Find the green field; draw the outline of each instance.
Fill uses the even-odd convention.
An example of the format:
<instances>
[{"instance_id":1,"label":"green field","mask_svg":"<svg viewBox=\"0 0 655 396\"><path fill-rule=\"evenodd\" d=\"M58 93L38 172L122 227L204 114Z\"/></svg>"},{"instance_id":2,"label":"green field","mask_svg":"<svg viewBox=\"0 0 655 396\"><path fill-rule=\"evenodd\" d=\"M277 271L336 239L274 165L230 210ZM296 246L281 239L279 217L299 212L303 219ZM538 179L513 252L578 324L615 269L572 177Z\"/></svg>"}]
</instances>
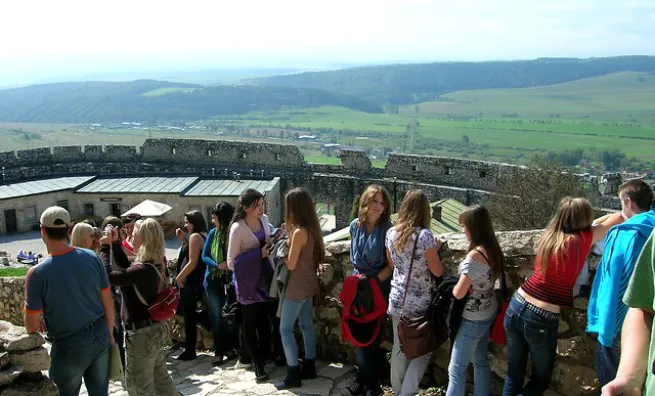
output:
<instances>
[{"instance_id":1,"label":"green field","mask_svg":"<svg viewBox=\"0 0 655 396\"><path fill-rule=\"evenodd\" d=\"M198 89L199 88L193 88L173 87L170 87L166 88L162 88L156 89L146 92L141 95L146 96L154 97L164 95L170 93L189 93L194 91Z\"/></svg>"},{"instance_id":2,"label":"green field","mask_svg":"<svg viewBox=\"0 0 655 396\"><path fill-rule=\"evenodd\" d=\"M0 268L0 277L25 277L28 271L28 268Z\"/></svg>"},{"instance_id":3,"label":"green field","mask_svg":"<svg viewBox=\"0 0 655 396\"><path fill-rule=\"evenodd\" d=\"M618 149L629 158L634 157L643 164L655 165L655 75L642 73L620 73L549 86L531 88L463 91L444 95L437 101L397 108L386 114L375 114L337 107L290 109L216 117L211 120L199 120L226 134L225 139L297 144L309 163L340 164L338 156L326 156L320 152L321 144L334 143L362 148L366 150L381 149L385 152L396 151L524 163L536 153L561 152L565 150L584 149L585 155ZM120 144L141 145L146 138L191 138L218 139L212 132L199 130L173 131L122 129L95 129L82 125L44 124L0 124L0 145L5 150L61 145L90 144ZM418 121L412 151L406 125ZM314 134L320 138L315 142L301 142L295 139L301 134ZM171 87L148 92L149 95L164 94ZM384 166L384 160L373 160L374 166ZM194 88L171 88L180 91Z\"/></svg>"}]
</instances>

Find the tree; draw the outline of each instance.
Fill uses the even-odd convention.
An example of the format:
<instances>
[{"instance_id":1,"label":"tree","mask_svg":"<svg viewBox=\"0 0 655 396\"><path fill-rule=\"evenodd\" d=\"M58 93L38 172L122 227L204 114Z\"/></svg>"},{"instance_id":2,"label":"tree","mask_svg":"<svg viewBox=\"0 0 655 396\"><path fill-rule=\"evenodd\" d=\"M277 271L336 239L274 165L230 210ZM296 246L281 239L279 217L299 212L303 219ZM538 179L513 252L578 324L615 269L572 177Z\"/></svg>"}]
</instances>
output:
<instances>
[{"instance_id":1,"label":"tree","mask_svg":"<svg viewBox=\"0 0 655 396\"><path fill-rule=\"evenodd\" d=\"M497 229L512 230L540 229L545 227L554 214L561 199L566 196L583 197L589 195L580 176L567 172L563 165L548 163L539 157L535 157L527 168L521 167L514 168L505 175L500 177L499 183L500 187L497 194L492 195L487 203Z\"/></svg>"},{"instance_id":2,"label":"tree","mask_svg":"<svg viewBox=\"0 0 655 396\"><path fill-rule=\"evenodd\" d=\"M468 145L470 142L470 138L466 135L462 135L462 142L466 145Z\"/></svg>"}]
</instances>

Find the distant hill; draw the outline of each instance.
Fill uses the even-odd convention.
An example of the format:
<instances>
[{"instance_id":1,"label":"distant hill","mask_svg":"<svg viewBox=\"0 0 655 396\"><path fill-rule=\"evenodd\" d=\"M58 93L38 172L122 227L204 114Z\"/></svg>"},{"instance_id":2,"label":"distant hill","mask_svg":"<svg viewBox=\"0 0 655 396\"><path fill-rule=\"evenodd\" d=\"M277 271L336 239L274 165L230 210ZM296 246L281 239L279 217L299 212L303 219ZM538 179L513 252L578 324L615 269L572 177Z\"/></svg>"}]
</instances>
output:
<instances>
[{"instance_id":1,"label":"distant hill","mask_svg":"<svg viewBox=\"0 0 655 396\"><path fill-rule=\"evenodd\" d=\"M519 117L580 119L581 118L643 124L655 124L655 73L622 72L599 77L587 78L554 85L514 89L500 89L459 91L442 95L439 101L421 103L418 108L420 114L459 117L473 116L496 117ZM412 114L416 112L414 106L400 107L400 114L408 113Z\"/></svg>"},{"instance_id":2,"label":"distant hill","mask_svg":"<svg viewBox=\"0 0 655 396\"><path fill-rule=\"evenodd\" d=\"M437 100L439 96L446 93L464 90L507 88L519 88L549 85L626 71L641 72L655 72L655 56L624 56L620 57L581 59L569 58L543 58L525 61L459 62L408 64L363 67L324 72L308 72L299 74L269 77L255 80L257 84L264 86L275 86L300 87L320 89L355 97L379 104L409 104Z\"/></svg>"},{"instance_id":3,"label":"distant hill","mask_svg":"<svg viewBox=\"0 0 655 396\"><path fill-rule=\"evenodd\" d=\"M0 121L19 122L109 123L128 120L146 122L189 121L207 119L217 115L238 114L261 110L273 110L283 107L299 107L340 106L367 112L381 112L381 107L359 99L317 89L277 87L233 86L217 86L205 87L200 85L149 80L141 80L130 82L90 82L45 84L5 90L0 90Z\"/></svg>"}]
</instances>

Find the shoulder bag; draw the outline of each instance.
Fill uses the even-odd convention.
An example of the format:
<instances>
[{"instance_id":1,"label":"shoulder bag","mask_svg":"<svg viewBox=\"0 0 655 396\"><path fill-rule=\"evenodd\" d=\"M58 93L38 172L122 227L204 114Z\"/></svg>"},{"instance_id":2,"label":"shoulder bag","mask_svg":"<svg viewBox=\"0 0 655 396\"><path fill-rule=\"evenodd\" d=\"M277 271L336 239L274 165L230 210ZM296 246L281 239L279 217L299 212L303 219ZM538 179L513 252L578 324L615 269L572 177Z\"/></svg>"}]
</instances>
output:
<instances>
[{"instance_id":1,"label":"shoulder bag","mask_svg":"<svg viewBox=\"0 0 655 396\"><path fill-rule=\"evenodd\" d=\"M403 311L407 295L407 292L411 277L412 271L418 240L421 232L417 233L413 247L405 288L400 318L397 328L398 336L400 344L400 349L407 359L413 359L424 355L433 351L436 347L437 342L436 338L433 334L431 325L427 315L414 318L410 318L403 315Z\"/></svg>"}]
</instances>

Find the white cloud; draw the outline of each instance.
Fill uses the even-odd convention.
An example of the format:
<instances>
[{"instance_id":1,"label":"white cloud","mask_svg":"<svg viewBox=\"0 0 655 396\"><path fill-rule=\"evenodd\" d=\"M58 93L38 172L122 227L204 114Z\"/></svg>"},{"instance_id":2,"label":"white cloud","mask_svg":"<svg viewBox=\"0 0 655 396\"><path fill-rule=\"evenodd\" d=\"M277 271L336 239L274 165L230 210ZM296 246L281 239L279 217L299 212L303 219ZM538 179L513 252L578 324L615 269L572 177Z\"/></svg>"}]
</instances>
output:
<instances>
[{"instance_id":1,"label":"white cloud","mask_svg":"<svg viewBox=\"0 0 655 396\"><path fill-rule=\"evenodd\" d=\"M190 0L183 1L117 0L110 2L94 2L86 0L5 1L0 3L0 36L3 42L0 54L0 74L68 68L72 70L100 70L162 65L203 68L225 65L291 65L301 60L373 62L396 60L446 60L531 58L541 56L597 56L627 53L655 53L654 2L643 0L531 0L333 0L329 1L285 0L242 0L236 1Z\"/></svg>"}]
</instances>

